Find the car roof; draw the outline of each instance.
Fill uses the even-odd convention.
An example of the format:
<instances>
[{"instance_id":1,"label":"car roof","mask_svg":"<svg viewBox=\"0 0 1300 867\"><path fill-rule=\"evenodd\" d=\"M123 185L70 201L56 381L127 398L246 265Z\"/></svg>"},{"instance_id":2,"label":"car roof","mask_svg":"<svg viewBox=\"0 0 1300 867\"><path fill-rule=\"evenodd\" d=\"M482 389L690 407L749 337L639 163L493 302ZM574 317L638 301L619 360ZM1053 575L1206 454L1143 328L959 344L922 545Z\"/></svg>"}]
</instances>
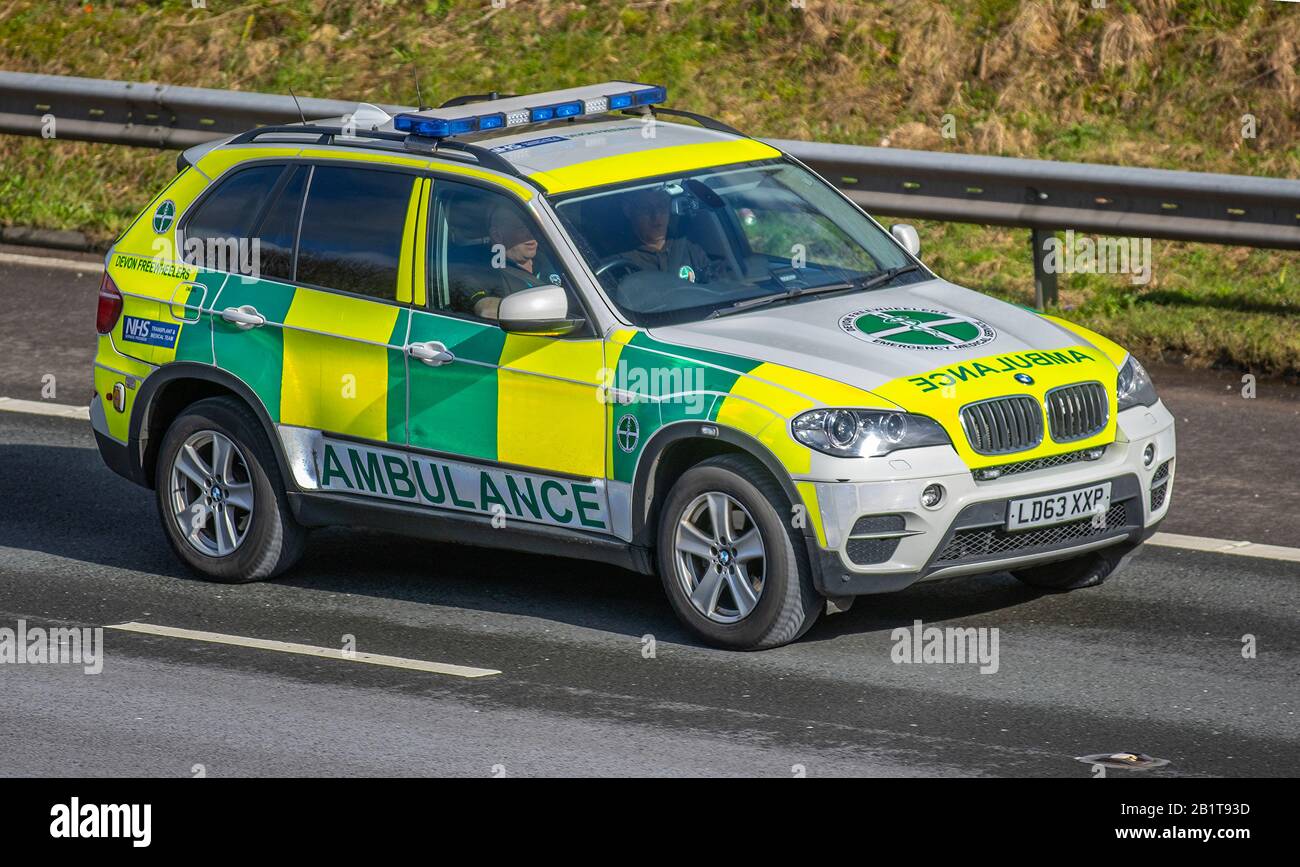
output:
<instances>
[{"instance_id":1,"label":"car roof","mask_svg":"<svg viewBox=\"0 0 1300 867\"><path fill-rule=\"evenodd\" d=\"M644 116L602 114L526 126L521 129L475 133L445 140L443 152L433 149L411 150L404 146L391 120L372 125L371 132L388 137L368 139L363 131L356 137L321 143L314 132L294 133L294 124L267 130L268 137L257 140L260 145L302 144L302 158L328 151L332 157L368 159L364 154L386 153L408 165L413 157L431 167L456 167L461 172L474 165L473 149L482 149L505 162L497 167L480 157L481 177L504 181L511 174L534 181L549 193L560 193L711 167L780 157L780 150L741 134L655 118L651 125ZM215 151L239 142L239 137L201 144L185 152L184 159L193 164ZM307 127L343 127L344 118L309 121ZM517 179L505 184L516 187Z\"/></svg>"},{"instance_id":2,"label":"car roof","mask_svg":"<svg viewBox=\"0 0 1300 867\"><path fill-rule=\"evenodd\" d=\"M747 137L693 125L655 119L652 126L639 116L605 117L554 123L506 134L481 134L465 137L465 141L486 147L553 193L581 189L711 166L781 156L777 149Z\"/></svg>"}]
</instances>

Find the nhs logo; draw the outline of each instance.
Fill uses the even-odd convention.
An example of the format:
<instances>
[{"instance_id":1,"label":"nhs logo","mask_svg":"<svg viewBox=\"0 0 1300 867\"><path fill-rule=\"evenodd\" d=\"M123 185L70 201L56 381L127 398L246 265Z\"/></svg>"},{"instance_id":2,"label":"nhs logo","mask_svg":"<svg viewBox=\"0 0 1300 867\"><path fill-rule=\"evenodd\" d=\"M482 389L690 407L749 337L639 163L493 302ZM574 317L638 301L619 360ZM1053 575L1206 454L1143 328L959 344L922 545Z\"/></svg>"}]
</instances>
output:
<instances>
[{"instance_id":1,"label":"nhs logo","mask_svg":"<svg viewBox=\"0 0 1300 867\"><path fill-rule=\"evenodd\" d=\"M179 324L169 323L125 315L123 325L123 337L126 341L168 348L174 348L178 336Z\"/></svg>"}]
</instances>

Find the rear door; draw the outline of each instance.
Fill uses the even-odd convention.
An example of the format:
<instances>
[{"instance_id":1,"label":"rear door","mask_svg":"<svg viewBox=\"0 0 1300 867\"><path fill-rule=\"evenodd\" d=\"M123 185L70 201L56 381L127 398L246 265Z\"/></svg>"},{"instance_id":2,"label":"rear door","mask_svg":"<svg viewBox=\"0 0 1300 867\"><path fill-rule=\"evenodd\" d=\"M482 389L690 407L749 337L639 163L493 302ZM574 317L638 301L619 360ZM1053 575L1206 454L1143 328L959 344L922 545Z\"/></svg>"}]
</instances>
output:
<instances>
[{"instance_id":1,"label":"rear door","mask_svg":"<svg viewBox=\"0 0 1300 867\"><path fill-rule=\"evenodd\" d=\"M270 189L250 235L255 242L250 265L229 276L214 303L213 341L216 364L244 381L261 399L275 422L361 439L400 444L405 442L405 357L403 352L412 288L411 266L419 183L414 174L342 163L295 163Z\"/></svg>"}]
</instances>

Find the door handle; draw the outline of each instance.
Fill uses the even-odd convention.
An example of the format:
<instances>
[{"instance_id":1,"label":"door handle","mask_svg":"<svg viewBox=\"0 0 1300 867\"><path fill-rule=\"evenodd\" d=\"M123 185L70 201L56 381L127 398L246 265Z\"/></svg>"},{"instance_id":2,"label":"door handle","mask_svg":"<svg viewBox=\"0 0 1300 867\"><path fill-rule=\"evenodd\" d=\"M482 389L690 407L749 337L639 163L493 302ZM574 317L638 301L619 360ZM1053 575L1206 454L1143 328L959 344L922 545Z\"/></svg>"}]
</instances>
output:
<instances>
[{"instance_id":1,"label":"door handle","mask_svg":"<svg viewBox=\"0 0 1300 867\"><path fill-rule=\"evenodd\" d=\"M419 360L430 366L441 366L455 361L454 354L447 350L444 344L438 341L431 341L424 343L414 343L406 346L406 353L411 357Z\"/></svg>"},{"instance_id":2,"label":"door handle","mask_svg":"<svg viewBox=\"0 0 1300 867\"><path fill-rule=\"evenodd\" d=\"M238 308L234 307L227 308L222 311L221 316L224 321L234 324L241 329L246 330L262 326L267 322L266 318L262 315L251 305L244 305Z\"/></svg>"}]
</instances>

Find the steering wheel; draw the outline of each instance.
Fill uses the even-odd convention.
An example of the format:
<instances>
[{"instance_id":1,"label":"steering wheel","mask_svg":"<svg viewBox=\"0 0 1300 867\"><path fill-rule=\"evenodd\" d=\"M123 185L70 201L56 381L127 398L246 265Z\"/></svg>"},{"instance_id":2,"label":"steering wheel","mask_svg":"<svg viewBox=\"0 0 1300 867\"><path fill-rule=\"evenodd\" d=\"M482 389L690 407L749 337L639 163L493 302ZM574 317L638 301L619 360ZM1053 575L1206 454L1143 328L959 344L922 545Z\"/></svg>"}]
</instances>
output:
<instances>
[{"instance_id":1,"label":"steering wheel","mask_svg":"<svg viewBox=\"0 0 1300 867\"><path fill-rule=\"evenodd\" d=\"M596 267L594 271L595 276L600 277L614 268L621 267L631 271L639 270L638 266L626 258L621 256L616 256L605 260Z\"/></svg>"}]
</instances>

